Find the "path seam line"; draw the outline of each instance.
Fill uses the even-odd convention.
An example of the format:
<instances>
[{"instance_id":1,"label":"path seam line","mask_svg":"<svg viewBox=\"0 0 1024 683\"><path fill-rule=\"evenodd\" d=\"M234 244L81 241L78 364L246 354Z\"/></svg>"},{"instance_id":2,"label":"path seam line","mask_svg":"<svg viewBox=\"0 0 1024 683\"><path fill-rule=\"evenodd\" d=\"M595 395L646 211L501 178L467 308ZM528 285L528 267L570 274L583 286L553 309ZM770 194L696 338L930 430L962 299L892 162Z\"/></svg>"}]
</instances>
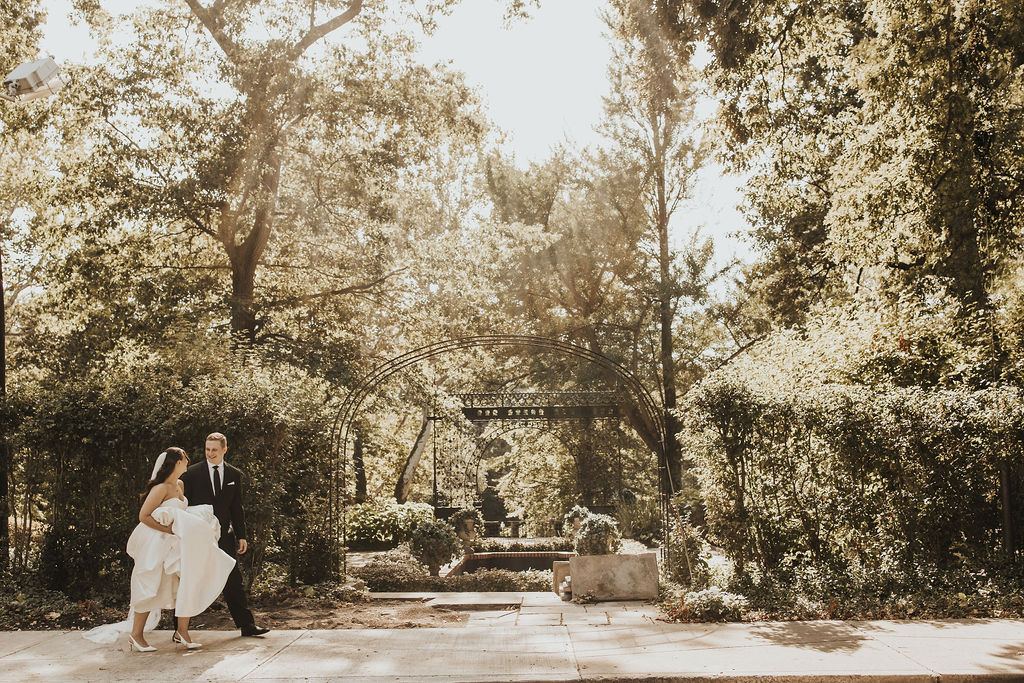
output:
<instances>
[{"instance_id":1,"label":"path seam line","mask_svg":"<svg viewBox=\"0 0 1024 683\"><path fill-rule=\"evenodd\" d=\"M309 633L309 630L302 630L297 636L286 643L275 652L261 662L257 663L252 669L241 676L236 680L240 681L244 680L255 672L264 665L274 660L286 649Z\"/></svg>"},{"instance_id":2,"label":"path seam line","mask_svg":"<svg viewBox=\"0 0 1024 683\"><path fill-rule=\"evenodd\" d=\"M904 658L915 664L923 669L925 673L931 675L935 683L941 683L941 676L938 672L907 654L901 651L889 644L875 637L873 633L865 632L860 626L853 626L853 630L863 633L868 638L878 643Z\"/></svg>"},{"instance_id":3,"label":"path seam line","mask_svg":"<svg viewBox=\"0 0 1024 683\"><path fill-rule=\"evenodd\" d=\"M41 643L46 638L41 635L38 640L22 647L14 650L4 655L0 656L0 659L3 659L23 651Z\"/></svg>"},{"instance_id":4,"label":"path seam line","mask_svg":"<svg viewBox=\"0 0 1024 683\"><path fill-rule=\"evenodd\" d=\"M562 625L559 627L564 629L566 634L566 638L569 644L573 663L576 669L578 678L580 681L584 680L580 662L576 652L575 645L570 631L567 625Z\"/></svg>"}]
</instances>

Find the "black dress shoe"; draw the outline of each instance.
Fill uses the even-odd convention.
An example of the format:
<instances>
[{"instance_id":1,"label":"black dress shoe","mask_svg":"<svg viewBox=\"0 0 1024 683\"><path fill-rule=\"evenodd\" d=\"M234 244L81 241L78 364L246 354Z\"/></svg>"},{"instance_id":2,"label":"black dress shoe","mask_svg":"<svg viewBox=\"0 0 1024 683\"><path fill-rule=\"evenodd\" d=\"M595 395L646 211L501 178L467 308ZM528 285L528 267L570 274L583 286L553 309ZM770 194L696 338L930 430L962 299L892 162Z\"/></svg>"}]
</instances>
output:
<instances>
[{"instance_id":1,"label":"black dress shoe","mask_svg":"<svg viewBox=\"0 0 1024 683\"><path fill-rule=\"evenodd\" d=\"M253 626L241 629L241 635L245 637L250 637L261 636L269 632L270 629L260 627L253 625Z\"/></svg>"}]
</instances>

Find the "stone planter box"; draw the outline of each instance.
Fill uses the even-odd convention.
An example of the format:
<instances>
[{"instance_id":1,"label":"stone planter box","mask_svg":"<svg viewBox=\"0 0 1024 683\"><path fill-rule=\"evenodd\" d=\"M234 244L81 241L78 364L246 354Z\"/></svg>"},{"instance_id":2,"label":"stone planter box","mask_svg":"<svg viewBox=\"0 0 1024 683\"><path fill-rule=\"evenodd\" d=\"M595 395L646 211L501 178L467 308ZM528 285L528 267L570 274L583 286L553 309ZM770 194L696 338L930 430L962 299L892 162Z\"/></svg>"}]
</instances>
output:
<instances>
[{"instance_id":1,"label":"stone planter box","mask_svg":"<svg viewBox=\"0 0 1024 683\"><path fill-rule=\"evenodd\" d=\"M561 561L555 560L552 564L553 576L553 581L552 590L557 596L559 593L559 588L562 582L570 573L570 560Z\"/></svg>"},{"instance_id":2,"label":"stone planter box","mask_svg":"<svg viewBox=\"0 0 1024 683\"><path fill-rule=\"evenodd\" d=\"M647 600L656 599L658 595L658 570L656 552L629 555L597 555L572 557L569 561L572 590L574 598L588 593L597 601L620 600Z\"/></svg>"}]
</instances>

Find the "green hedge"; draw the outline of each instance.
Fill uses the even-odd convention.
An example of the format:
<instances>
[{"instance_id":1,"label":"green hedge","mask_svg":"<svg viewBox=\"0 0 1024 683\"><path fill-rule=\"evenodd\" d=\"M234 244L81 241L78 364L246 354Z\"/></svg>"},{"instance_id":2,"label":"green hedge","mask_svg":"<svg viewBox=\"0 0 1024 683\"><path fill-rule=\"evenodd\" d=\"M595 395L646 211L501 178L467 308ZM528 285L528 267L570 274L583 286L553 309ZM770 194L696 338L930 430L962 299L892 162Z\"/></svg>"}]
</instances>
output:
<instances>
[{"instance_id":1,"label":"green hedge","mask_svg":"<svg viewBox=\"0 0 1024 683\"><path fill-rule=\"evenodd\" d=\"M573 539L552 537L539 542L520 542L516 541L506 542L490 538L477 538L472 543L473 552L534 552L557 551L573 551Z\"/></svg>"},{"instance_id":2,"label":"green hedge","mask_svg":"<svg viewBox=\"0 0 1024 683\"><path fill-rule=\"evenodd\" d=\"M226 362L223 367L192 375L146 354L126 352L107 358L102 367L78 377L64 378L59 384L21 381L12 386L7 413L17 415L12 436L14 499L20 507L26 499L40 512L46 533L33 567L47 586L62 590L74 598L91 598L106 592L124 593L132 565L123 548L137 521L140 494L156 456L169 445L183 446L194 462L202 460L205 435L218 430L228 435L227 461L242 470L250 552L241 558L244 573L251 579L268 560L287 567L291 580L312 584L327 577L326 486L330 414L327 388L299 370ZM32 482L34 496L25 490L26 482Z\"/></svg>"},{"instance_id":3,"label":"green hedge","mask_svg":"<svg viewBox=\"0 0 1024 683\"><path fill-rule=\"evenodd\" d=\"M434 519L433 507L425 503L408 503L400 504L393 500L370 502L350 506L346 512L347 544L351 549L375 549L392 548L408 540L412 530L418 522Z\"/></svg>"},{"instance_id":4,"label":"green hedge","mask_svg":"<svg viewBox=\"0 0 1024 683\"><path fill-rule=\"evenodd\" d=\"M758 389L732 378L711 379L691 394L683 410L686 429L680 436L702 486L709 540L726 551L741 574L754 568L760 576L776 576L783 584L810 575L809 591L847 583L853 572L864 572L877 582L897 585L911 577L967 563L998 563L1001 559L1000 465L1007 466L1015 489L1016 527L1023 530L1019 446L1024 430L1024 412L1019 391L1009 387L980 391L838 385L807 386L798 393Z\"/></svg>"}]
</instances>

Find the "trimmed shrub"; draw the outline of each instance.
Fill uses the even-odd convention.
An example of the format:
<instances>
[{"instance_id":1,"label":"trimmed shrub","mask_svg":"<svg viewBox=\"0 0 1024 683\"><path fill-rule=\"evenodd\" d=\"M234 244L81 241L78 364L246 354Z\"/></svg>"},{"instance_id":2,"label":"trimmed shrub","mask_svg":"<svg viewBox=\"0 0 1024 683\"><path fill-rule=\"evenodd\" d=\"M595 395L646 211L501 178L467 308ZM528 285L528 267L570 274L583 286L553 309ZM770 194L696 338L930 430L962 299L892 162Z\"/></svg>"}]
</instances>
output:
<instances>
[{"instance_id":1,"label":"trimmed shrub","mask_svg":"<svg viewBox=\"0 0 1024 683\"><path fill-rule=\"evenodd\" d=\"M417 522L409 536L409 545L413 556L428 567L431 576L438 576L440 567L455 557L462 550L462 545L451 525L445 521L432 519Z\"/></svg>"},{"instance_id":2,"label":"trimmed shrub","mask_svg":"<svg viewBox=\"0 0 1024 683\"><path fill-rule=\"evenodd\" d=\"M533 543L511 542L507 543L489 538L478 538L472 542L472 548L474 552L535 552L558 551L574 551L572 539L564 538L555 538L547 539L543 542Z\"/></svg>"},{"instance_id":3,"label":"trimmed shrub","mask_svg":"<svg viewBox=\"0 0 1024 683\"><path fill-rule=\"evenodd\" d=\"M350 574L365 581L368 590L380 592L423 591L450 592L464 591L487 592L514 591L549 591L552 581L552 572L548 570L532 570L521 572L499 569L481 569L472 573L449 577L431 576L426 566L411 555L407 546L400 547L375 558L362 567L353 569Z\"/></svg>"},{"instance_id":4,"label":"trimmed shrub","mask_svg":"<svg viewBox=\"0 0 1024 683\"><path fill-rule=\"evenodd\" d=\"M442 578L441 583L435 583L436 590L482 592L549 591L554 577L551 570L529 570L520 572L502 569L480 569L474 572L451 577Z\"/></svg>"},{"instance_id":5,"label":"trimmed shrub","mask_svg":"<svg viewBox=\"0 0 1024 683\"><path fill-rule=\"evenodd\" d=\"M420 586L430 575L428 568L411 554L408 545L402 545L397 548L374 558L364 566L351 569L350 574L364 581L369 590L383 592L420 590L411 586Z\"/></svg>"}]
</instances>

